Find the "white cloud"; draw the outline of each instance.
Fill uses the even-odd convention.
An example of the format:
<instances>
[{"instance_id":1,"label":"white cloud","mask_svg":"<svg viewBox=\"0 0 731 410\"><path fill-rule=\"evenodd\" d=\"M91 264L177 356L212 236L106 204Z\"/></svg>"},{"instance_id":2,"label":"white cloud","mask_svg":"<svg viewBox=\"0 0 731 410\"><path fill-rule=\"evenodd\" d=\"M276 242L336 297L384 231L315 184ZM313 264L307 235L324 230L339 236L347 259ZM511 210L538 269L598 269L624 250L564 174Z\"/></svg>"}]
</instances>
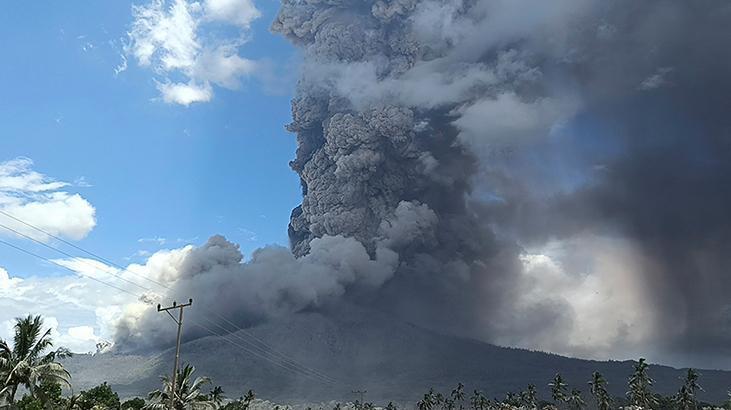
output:
<instances>
[{"instance_id":1,"label":"white cloud","mask_svg":"<svg viewBox=\"0 0 731 410\"><path fill-rule=\"evenodd\" d=\"M16 159L4 162L0 164L0 192L24 192L37 193L57 190L61 188L66 187L69 183L55 181L31 169L33 162L27 158L16 158Z\"/></svg>"},{"instance_id":2,"label":"white cloud","mask_svg":"<svg viewBox=\"0 0 731 410\"><path fill-rule=\"evenodd\" d=\"M213 96L213 92L209 84L198 85L191 81L189 84L181 83L170 83L158 84L158 90L160 91L164 101L168 103L174 103L187 106L193 103L200 102L207 102L211 100Z\"/></svg>"},{"instance_id":3,"label":"white cloud","mask_svg":"<svg viewBox=\"0 0 731 410\"><path fill-rule=\"evenodd\" d=\"M30 277L22 279L10 276L4 269L0 268L0 309L3 313L3 319L0 323L0 338L7 340L12 338L15 317L24 317L30 314L43 316L46 327L52 329L52 336L55 341L55 346L66 346L74 352L83 353L94 351L96 343L104 339L111 339L112 331L112 323L97 310L103 309L120 311L124 305L131 302L132 296L112 289L98 282L82 279L75 275L43 277ZM107 276L106 280L113 283L118 281L117 286L123 287L124 283Z\"/></svg>"},{"instance_id":4,"label":"white cloud","mask_svg":"<svg viewBox=\"0 0 731 410\"><path fill-rule=\"evenodd\" d=\"M242 235L245 239L247 241L257 241L258 237L257 233L249 229L242 227L241 227L237 229Z\"/></svg>"},{"instance_id":5,"label":"white cloud","mask_svg":"<svg viewBox=\"0 0 731 410\"><path fill-rule=\"evenodd\" d=\"M227 22L237 25L244 28L248 28L252 22L262 15L251 0L206 0L204 6L209 19Z\"/></svg>"},{"instance_id":6,"label":"white cloud","mask_svg":"<svg viewBox=\"0 0 731 410\"><path fill-rule=\"evenodd\" d=\"M73 185L77 187L86 188L93 187L93 185L83 176L82 176L75 179Z\"/></svg>"},{"instance_id":7,"label":"white cloud","mask_svg":"<svg viewBox=\"0 0 731 410\"><path fill-rule=\"evenodd\" d=\"M15 317L24 317L29 314L44 316L46 328L51 328L55 345L67 347L74 352L83 353L95 351L97 343L112 340L119 320L132 320L146 310L150 304L162 302L155 290L166 290L145 278L149 278L155 281L171 283L177 279L179 266L193 247L187 246L179 249L159 251L151 256L144 265L134 264L124 269L115 268L93 259L81 258L58 259L53 262L68 268L64 275L20 278L11 276L5 269L0 268L0 311L2 315L0 322L0 339L11 339Z\"/></svg>"},{"instance_id":8,"label":"white cloud","mask_svg":"<svg viewBox=\"0 0 731 410\"><path fill-rule=\"evenodd\" d=\"M15 287L23 281L19 278L11 278L6 270L0 267L0 290L9 289L12 287Z\"/></svg>"},{"instance_id":9,"label":"white cloud","mask_svg":"<svg viewBox=\"0 0 731 410\"><path fill-rule=\"evenodd\" d=\"M33 161L27 158L18 158L13 160L0 163L0 210L30 224L40 228L54 235L76 240L84 238L96 225L95 208L85 199L78 194L74 194L66 191L70 184L55 180L32 169ZM7 226L21 233L39 240L48 240L48 236L4 215L0 215L0 223ZM14 235L6 230L1 230L5 234Z\"/></svg>"},{"instance_id":10,"label":"white cloud","mask_svg":"<svg viewBox=\"0 0 731 410\"><path fill-rule=\"evenodd\" d=\"M52 261L84 276L105 280L111 276L114 277L115 275L125 277L120 274L120 270L93 259L77 257L76 258L62 259L56 259Z\"/></svg>"},{"instance_id":11,"label":"white cloud","mask_svg":"<svg viewBox=\"0 0 731 410\"><path fill-rule=\"evenodd\" d=\"M237 89L240 85L240 78L253 73L256 67L255 62L240 57L232 45L224 45L211 50L205 50L199 55L194 68L194 77L198 78L202 78L229 89Z\"/></svg>"},{"instance_id":12,"label":"white cloud","mask_svg":"<svg viewBox=\"0 0 731 410\"><path fill-rule=\"evenodd\" d=\"M93 259L81 258L58 259L53 261L76 273L55 276L18 278L12 276L4 269L0 267L0 311L3 317L0 321L0 339L12 338L14 318L30 314L43 316L47 327L52 329L52 334L57 346L69 347L73 352L85 353L95 351L97 342L113 339L115 327L120 320L135 320L152 304L163 302L157 291L164 293L165 289L151 281L170 285L178 279L180 267L188 254L193 250L191 245L179 249L159 251L151 255L144 264L133 264L124 269L115 268Z\"/></svg>"},{"instance_id":13,"label":"white cloud","mask_svg":"<svg viewBox=\"0 0 731 410\"><path fill-rule=\"evenodd\" d=\"M161 246L165 245L167 242L167 238L161 237L153 237L149 238L139 238L138 241L140 243L155 243Z\"/></svg>"},{"instance_id":14,"label":"white cloud","mask_svg":"<svg viewBox=\"0 0 731 410\"><path fill-rule=\"evenodd\" d=\"M207 102L213 98L213 85L231 89L239 88L242 77L252 74L257 66L255 62L242 57L238 53L238 47L243 43L251 22L262 15L250 0L206 0L203 4L184 0L152 0L148 5L133 6L133 21L125 51L136 58L141 66L151 68L157 75L158 87L164 102L187 105L198 102ZM226 37L219 31L204 32L205 26L215 24L234 25L238 36ZM182 82L173 79L182 77L186 80Z\"/></svg>"},{"instance_id":15,"label":"white cloud","mask_svg":"<svg viewBox=\"0 0 731 410\"><path fill-rule=\"evenodd\" d=\"M126 55L122 54L121 53L120 59L121 57L121 62L115 67L114 72L115 76L116 76L123 72L127 70L128 66L128 61Z\"/></svg>"}]
</instances>

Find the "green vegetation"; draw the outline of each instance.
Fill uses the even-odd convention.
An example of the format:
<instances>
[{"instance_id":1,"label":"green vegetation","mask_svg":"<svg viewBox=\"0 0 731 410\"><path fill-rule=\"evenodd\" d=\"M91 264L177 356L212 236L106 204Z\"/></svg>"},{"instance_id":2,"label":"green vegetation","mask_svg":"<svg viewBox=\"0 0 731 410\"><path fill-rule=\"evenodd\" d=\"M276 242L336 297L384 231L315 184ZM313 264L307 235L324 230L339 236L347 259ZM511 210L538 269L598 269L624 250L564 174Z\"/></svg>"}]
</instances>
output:
<instances>
[{"instance_id":1,"label":"green vegetation","mask_svg":"<svg viewBox=\"0 0 731 410\"><path fill-rule=\"evenodd\" d=\"M2 381L2 387L0 394L11 406L14 402L18 388L22 386L30 391L33 396L35 391L43 382L70 386L70 375L55 359L69 356L70 352L63 348L49 351L53 344L50 336L51 328L44 330L42 317L29 315L25 318L18 318L14 327L14 333L13 347L11 348L6 341L0 339L0 377Z\"/></svg>"},{"instance_id":2,"label":"green vegetation","mask_svg":"<svg viewBox=\"0 0 731 410\"><path fill-rule=\"evenodd\" d=\"M161 378L162 388L149 393L147 399L133 398L122 401L117 393L105 382L88 390L65 396L63 388L71 388L71 376L56 359L71 355L65 348L54 349L49 329L43 329L43 320L39 315L16 319L12 346L4 340L0 340L0 409L19 410L168 410L172 403L174 410L249 410L256 399L251 389L241 398L228 400L222 387L216 385L207 392L202 390L212 382L208 377L194 377L195 367L185 364L176 376L175 395L171 398L172 384L167 375ZM481 390L475 390L468 398L462 382L446 394L430 389L416 404L417 410L530 410L534 409L551 410L559 409L583 410L589 407L581 389L569 386L561 374L556 374L547 385L552 402L542 400L535 385L530 384L520 393L508 392L503 400L489 400ZM697 395L703 390L699 382L700 375L695 369L688 369L677 394L666 397L652 391L654 381L649 374L649 366L644 359L638 359L628 377L626 398L612 397L607 390L608 383L600 373L594 372L588 381L591 408L599 410L623 409L632 410L648 409L655 410L688 410L711 409L711 405L699 402ZM332 410L373 410L377 408L374 403L356 401L351 404L336 404ZM397 404L390 402L381 408L388 410L398 410ZM716 408L731 409L731 400Z\"/></svg>"},{"instance_id":3,"label":"green vegetation","mask_svg":"<svg viewBox=\"0 0 731 410\"><path fill-rule=\"evenodd\" d=\"M612 404L612 400L606 388L607 383L603 376L599 372L595 372L592 374L592 378L589 382L590 390L595 400L596 406L598 410L609 410Z\"/></svg>"},{"instance_id":4,"label":"green vegetation","mask_svg":"<svg viewBox=\"0 0 731 410\"><path fill-rule=\"evenodd\" d=\"M175 410L213 409L218 408L210 394L205 394L201 392L201 388L205 385L210 383L210 379L206 377L198 377L193 380L194 367L190 365L185 365L183 369L179 370L175 381L174 395L172 394L173 383L168 376L162 376L163 389L151 392L148 396L151 402L144 407L144 409L155 410L163 410L170 409L170 402ZM222 389L218 392L219 398L222 397Z\"/></svg>"},{"instance_id":5,"label":"green vegetation","mask_svg":"<svg viewBox=\"0 0 731 410\"><path fill-rule=\"evenodd\" d=\"M121 410L142 410L145 404L145 400L141 398L134 398L126 401L121 404Z\"/></svg>"},{"instance_id":6,"label":"green vegetation","mask_svg":"<svg viewBox=\"0 0 731 410\"><path fill-rule=\"evenodd\" d=\"M78 409L83 410L90 410L98 408L113 409L117 409L121 406L119 397L105 381L103 384L95 387L87 391L82 391L77 402Z\"/></svg>"}]
</instances>

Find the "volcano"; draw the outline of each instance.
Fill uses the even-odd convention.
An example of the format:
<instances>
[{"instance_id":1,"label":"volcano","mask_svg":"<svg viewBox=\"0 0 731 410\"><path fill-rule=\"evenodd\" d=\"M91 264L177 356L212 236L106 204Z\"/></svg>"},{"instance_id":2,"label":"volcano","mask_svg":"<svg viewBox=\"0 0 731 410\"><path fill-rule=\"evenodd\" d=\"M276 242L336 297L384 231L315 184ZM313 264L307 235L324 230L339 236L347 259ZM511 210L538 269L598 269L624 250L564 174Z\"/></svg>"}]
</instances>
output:
<instances>
[{"instance_id":1,"label":"volcano","mask_svg":"<svg viewBox=\"0 0 731 410\"><path fill-rule=\"evenodd\" d=\"M632 371L632 361L592 361L521 349L501 347L470 339L441 334L394 318L384 313L352 307L339 306L325 312L303 312L223 336L209 336L185 342L182 346L181 361L195 365L197 374L211 377L214 385L221 385L229 397L237 397L252 388L259 397L277 402L308 403L331 401L347 402L355 400L352 390L367 390L366 399L380 405L389 401L412 404L431 388L447 393L459 382L464 383L468 392L478 388L490 397L503 398L508 391L522 391L530 383L537 386L540 397L547 399L550 395L547 384L558 371L571 386L584 390L588 399L587 383L593 371L599 371L608 379L610 392L617 397L625 394L627 377ZM64 363L73 376L73 384L78 389L85 389L106 381L123 397L142 396L159 386L159 376L170 373L174 349L156 353L76 355ZM700 400L719 403L725 399L731 372L702 369ZM653 364L650 369L657 393L672 395L680 386L685 370ZM278 353L272 354L255 347L263 343ZM296 360L297 366L285 361L284 356Z\"/></svg>"}]
</instances>

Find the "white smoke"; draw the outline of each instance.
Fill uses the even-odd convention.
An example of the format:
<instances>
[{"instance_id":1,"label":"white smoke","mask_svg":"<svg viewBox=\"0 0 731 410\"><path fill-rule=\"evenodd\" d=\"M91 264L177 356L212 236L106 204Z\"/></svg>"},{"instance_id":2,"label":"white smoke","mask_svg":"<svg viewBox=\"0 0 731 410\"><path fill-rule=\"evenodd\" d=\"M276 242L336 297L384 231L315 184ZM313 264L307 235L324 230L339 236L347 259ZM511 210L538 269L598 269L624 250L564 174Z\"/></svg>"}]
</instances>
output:
<instances>
[{"instance_id":1,"label":"white smoke","mask_svg":"<svg viewBox=\"0 0 731 410\"><path fill-rule=\"evenodd\" d=\"M308 307L314 307L340 296L353 287L375 288L380 286L391 277L398 264L398 255L387 248L377 248L375 259L369 256L363 245L351 238L337 237L324 237L313 241L310 255L296 259L288 249L274 246L256 250L249 261L245 261L237 246L215 235L205 245L195 248L190 246L174 251L162 251L152 256L145 266L132 269L151 278L171 285L155 299L171 303L174 299L181 302L193 297L196 308L190 310L189 320L195 324L190 327L189 335L206 334L203 329L194 325L212 326L202 319L211 316L211 312L234 320L238 326L250 325L255 322L293 313ZM151 347L161 342L167 343L172 335L171 328L160 323L167 318L160 315L152 305L142 301L127 306L117 324L115 339L122 349Z\"/></svg>"}]
</instances>

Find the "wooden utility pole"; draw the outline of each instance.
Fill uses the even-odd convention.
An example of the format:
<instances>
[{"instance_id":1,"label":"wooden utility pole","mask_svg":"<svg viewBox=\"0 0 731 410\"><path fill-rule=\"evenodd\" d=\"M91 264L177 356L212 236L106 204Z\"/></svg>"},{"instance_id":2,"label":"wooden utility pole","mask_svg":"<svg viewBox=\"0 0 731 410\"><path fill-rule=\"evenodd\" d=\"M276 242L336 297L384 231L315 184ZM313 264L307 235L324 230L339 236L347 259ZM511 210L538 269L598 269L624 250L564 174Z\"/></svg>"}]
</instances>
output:
<instances>
[{"instance_id":1,"label":"wooden utility pole","mask_svg":"<svg viewBox=\"0 0 731 410\"><path fill-rule=\"evenodd\" d=\"M367 394L367 390L353 390L352 393L354 394L358 394L360 399L360 407L362 408L364 404L364 396L366 392Z\"/></svg>"},{"instance_id":2,"label":"wooden utility pole","mask_svg":"<svg viewBox=\"0 0 731 410\"><path fill-rule=\"evenodd\" d=\"M189 302L184 304L178 305L174 300L172 306L162 308L159 303L157 307L158 312L166 312L178 326L177 331L176 349L175 354L172 380L170 396L170 409L174 410L175 396L180 353L181 336L183 320L183 309L192 305L193 300L189 298ZM179 309L179 315L177 319L169 312L174 309Z\"/></svg>"}]
</instances>

